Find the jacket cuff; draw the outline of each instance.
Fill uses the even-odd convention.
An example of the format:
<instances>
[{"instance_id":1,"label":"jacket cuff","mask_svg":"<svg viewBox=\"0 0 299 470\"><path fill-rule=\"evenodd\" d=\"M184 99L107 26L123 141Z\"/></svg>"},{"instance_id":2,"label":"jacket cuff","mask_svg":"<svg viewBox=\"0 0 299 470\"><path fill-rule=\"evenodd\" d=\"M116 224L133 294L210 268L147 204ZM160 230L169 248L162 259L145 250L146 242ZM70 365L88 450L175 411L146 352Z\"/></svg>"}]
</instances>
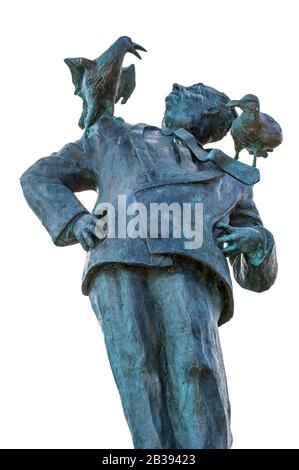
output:
<instances>
[{"instance_id":1,"label":"jacket cuff","mask_svg":"<svg viewBox=\"0 0 299 470\"><path fill-rule=\"evenodd\" d=\"M58 246L65 246L72 245L78 243L78 241L74 235L73 232L73 227L75 223L82 215L88 214L90 213L86 210L76 214L74 217L72 217L59 234L59 235L54 238L53 239L54 244Z\"/></svg>"},{"instance_id":2,"label":"jacket cuff","mask_svg":"<svg viewBox=\"0 0 299 470\"><path fill-rule=\"evenodd\" d=\"M260 267L266 261L273 249L274 243L274 239L272 235L268 230L263 227L255 227L256 230L259 230L263 238L262 244L253 252L244 254L246 260L249 264L253 266Z\"/></svg>"}]
</instances>

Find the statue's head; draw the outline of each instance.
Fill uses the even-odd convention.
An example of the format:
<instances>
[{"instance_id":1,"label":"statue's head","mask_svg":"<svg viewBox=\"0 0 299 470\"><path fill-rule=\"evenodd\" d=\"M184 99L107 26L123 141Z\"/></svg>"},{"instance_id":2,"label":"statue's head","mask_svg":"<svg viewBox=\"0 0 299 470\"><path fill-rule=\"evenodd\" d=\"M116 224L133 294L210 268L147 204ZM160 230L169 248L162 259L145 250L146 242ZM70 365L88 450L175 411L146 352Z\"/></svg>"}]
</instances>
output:
<instances>
[{"instance_id":1,"label":"statue's head","mask_svg":"<svg viewBox=\"0 0 299 470\"><path fill-rule=\"evenodd\" d=\"M163 121L164 126L172 128L178 128L182 127L189 131L203 144L220 140L224 137L230 128L234 119L237 117L235 110L226 106L230 100L225 94L220 92L213 88L200 83L186 87L174 83L171 93L165 98L166 108Z\"/></svg>"}]
</instances>

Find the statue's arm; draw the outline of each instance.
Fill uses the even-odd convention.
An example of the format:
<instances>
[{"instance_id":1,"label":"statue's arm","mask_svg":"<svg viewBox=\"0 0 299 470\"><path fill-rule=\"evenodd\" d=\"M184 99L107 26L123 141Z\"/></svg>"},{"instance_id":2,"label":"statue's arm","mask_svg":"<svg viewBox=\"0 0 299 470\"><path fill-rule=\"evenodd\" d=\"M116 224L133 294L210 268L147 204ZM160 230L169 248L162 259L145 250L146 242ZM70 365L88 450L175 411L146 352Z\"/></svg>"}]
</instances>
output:
<instances>
[{"instance_id":1,"label":"statue's arm","mask_svg":"<svg viewBox=\"0 0 299 470\"><path fill-rule=\"evenodd\" d=\"M242 287L257 292L261 292L270 288L276 279L278 266L277 263L275 243L272 233L264 227L258 211L253 200L252 189L248 188L245 192L244 196L235 208L230 217L230 225L236 227L250 228L259 232L260 239L260 243L257 249L250 253L240 253L231 257L230 261L232 265L235 279Z\"/></svg>"},{"instance_id":2,"label":"statue's arm","mask_svg":"<svg viewBox=\"0 0 299 470\"><path fill-rule=\"evenodd\" d=\"M33 211L41 221L51 236L54 243L59 246L64 246L73 244L78 242L72 231L73 224L81 215L90 213L73 193L86 190L95 190L96 188L93 172L89 165L89 159L84 153L83 149L79 143L76 143L67 145L57 153L39 160L28 169L21 177L21 183L25 198Z\"/></svg>"}]
</instances>

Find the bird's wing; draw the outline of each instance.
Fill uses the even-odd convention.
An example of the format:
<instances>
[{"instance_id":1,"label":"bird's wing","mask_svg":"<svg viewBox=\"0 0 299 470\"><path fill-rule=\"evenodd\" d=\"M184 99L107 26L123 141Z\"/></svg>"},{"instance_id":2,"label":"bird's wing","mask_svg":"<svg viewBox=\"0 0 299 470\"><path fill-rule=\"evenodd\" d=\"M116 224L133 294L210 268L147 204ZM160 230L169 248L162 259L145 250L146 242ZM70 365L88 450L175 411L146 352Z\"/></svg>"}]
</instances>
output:
<instances>
[{"instance_id":1,"label":"bird's wing","mask_svg":"<svg viewBox=\"0 0 299 470\"><path fill-rule=\"evenodd\" d=\"M262 113L262 116L267 123L269 125L274 127L278 130L282 131L281 127L277 121L269 115L265 113Z\"/></svg>"},{"instance_id":2,"label":"bird's wing","mask_svg":"<svg viewBox=\"0 0 299 470\"><path fill-rule=\"evenodd\" d=\"M283 139L282 129L278 123L270 115L263 113L261 114L262 124L260 134L260 138L263 143L265 148L269 150L276 147L282 143Z\"/></svg>"},{"instance_id":3,"label":"bird's wing","mask_svg":"<svg viewBox=\"0 0 299 470\"><path fill-rule=\"evenodd\" d=\"M134 90L136 85L135 74L135 68L134 64L132 64L128 67L122 68L121 76L120 76L118 88L116 96L115 103L117 103L121 97L122 99L121 104L125 104L130 97Z\"/></svg>"},{"instance_id":4,"label":"bird's wing","mask_svg":"<svg viewBox=\"0 0 299 470\"><path fill-rule=\"evenodd\" d=\"M73 83L75 87L75 95L77 95L80 91L83 77L85 69L91 66L93 62L91 60L84 58L67 58L63 60L68 66L71 72L72 78Z\"/></svg>"}]
</instances>

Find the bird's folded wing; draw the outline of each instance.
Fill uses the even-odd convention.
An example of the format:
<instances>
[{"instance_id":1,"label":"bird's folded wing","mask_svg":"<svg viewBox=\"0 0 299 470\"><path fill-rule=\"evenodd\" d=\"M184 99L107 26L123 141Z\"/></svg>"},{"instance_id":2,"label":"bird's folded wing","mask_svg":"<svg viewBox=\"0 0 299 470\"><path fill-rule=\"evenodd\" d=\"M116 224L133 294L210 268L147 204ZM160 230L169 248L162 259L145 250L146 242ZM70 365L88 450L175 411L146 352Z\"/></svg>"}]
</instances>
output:
<instances>
[{"instance_id":1,"label":"bird's folded wing","mask_svg":"<svg viewBox=\"0 0 299 470\"><path fill-rule=\"evenodd\" d=\"M132 64L128 67L126 67L122 68L121 76L120 76L118 88L116 97L115 102L116 103L118 102L120 98L123 98L121 102L123 104L125 104L132 94L134 90L136 85L135 74L135 68L134 64Z\"/></svg>"}]
</instances>

